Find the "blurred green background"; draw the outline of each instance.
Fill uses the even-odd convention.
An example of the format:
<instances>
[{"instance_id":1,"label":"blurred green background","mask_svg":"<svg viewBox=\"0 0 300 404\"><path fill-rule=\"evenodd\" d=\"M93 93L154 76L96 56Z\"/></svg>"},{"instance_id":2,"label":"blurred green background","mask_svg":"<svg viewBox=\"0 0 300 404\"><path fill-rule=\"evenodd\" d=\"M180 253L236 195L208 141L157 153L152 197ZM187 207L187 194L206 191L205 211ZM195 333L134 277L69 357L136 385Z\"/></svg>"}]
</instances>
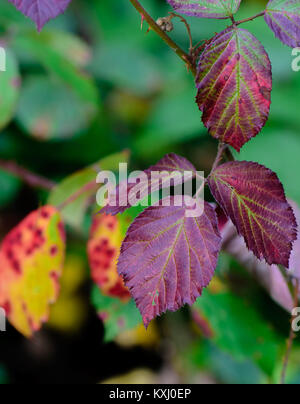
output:
<instances>
[{"instance_id":1,"label":"blurred green background","mask_svg":"<svg viewBox=\"0 0 300 404\"><path fill-rule=\"evenodd\" d=\"M0 5L1 44L7 49L7 74L0 73L0 158L11 160L56 182L109 155L127 149L131 151L131 167L144 169L167 153L174 152L189 158L199 170L209 171L215 156L217 142L209 136L201 121L201 115L194 101L196 93L192 76L177 56L152 32L147 33L147 24L141 29L141 19L128 0L73 0L66 13L50 23L38 35L32 23L3 0ZM35 341L25 343L13 330L0 336L0 382L25 380L91 382L101 381L126 373L125 381L140 381L248 383L265 383L277 381L289 325L289 315L275 303L245 272L234 260L224 254L218 267L217 289L223 292L219 297L204 294L201 312L212 318L213 334L202 331L208 327L204 319L199 331L187 310L164 316L147 336L141 331L124 335L107 347L102 340L103 328L92 308L87 308L90 288L88 277L83 281L80 292L74 292L76 298L70 311L64 305L61 310L66 312L63 323L71 316L80 318L81 330L66 331L63 326L46 329ZM274 170L284 184L287 196L300 204L299 170L300 140L300 73L293 72L291 50L278 41L261 18L243 25L263 43L272 60L274 85L270 118L262 132L242 148L238 159L257 161ZM2 236L26 214L47 200L47 193L31 189L9 174L0 170L0 231ZM188 18L195 43L209 38L229 25L228 21ZM89 274L84 253L89 216L70 238L69 249L80 260L84 273ZM142 0L143 5L155 19L166 15L171 9L165 0ZM244 0L236 18L242 19L262 11L268 1ZM290 383L300 383L300 346L296 341L288 377ZM187 50L188 42L184 25L176 20L172 38ZM85 356L84 362L74 364L75 348L79 359ZM54 359L49 360L49 352L54 352ZM78 295L87 297L78 301Z\"/></svg>"}]
</instances>

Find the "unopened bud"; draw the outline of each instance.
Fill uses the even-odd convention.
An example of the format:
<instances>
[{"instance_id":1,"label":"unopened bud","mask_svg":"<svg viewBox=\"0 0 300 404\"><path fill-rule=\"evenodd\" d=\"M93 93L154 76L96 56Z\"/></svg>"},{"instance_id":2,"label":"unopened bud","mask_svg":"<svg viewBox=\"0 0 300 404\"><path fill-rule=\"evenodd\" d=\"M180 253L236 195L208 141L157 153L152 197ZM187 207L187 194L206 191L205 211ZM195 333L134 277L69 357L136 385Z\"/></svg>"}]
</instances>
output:
<instances>
[{"instance_id":1,"label":"unopened bud","mask_svg":"<svg viewBox=\"0 0 300 404\"><path fill-rule=\"evenodd\" d=\"M164 31L166 32L170 32L172 31L174 27L172 22L171 22L169 17L163 17L159 18L158 19L156 22L159 27Z\"/></svg>"}]
</instances>

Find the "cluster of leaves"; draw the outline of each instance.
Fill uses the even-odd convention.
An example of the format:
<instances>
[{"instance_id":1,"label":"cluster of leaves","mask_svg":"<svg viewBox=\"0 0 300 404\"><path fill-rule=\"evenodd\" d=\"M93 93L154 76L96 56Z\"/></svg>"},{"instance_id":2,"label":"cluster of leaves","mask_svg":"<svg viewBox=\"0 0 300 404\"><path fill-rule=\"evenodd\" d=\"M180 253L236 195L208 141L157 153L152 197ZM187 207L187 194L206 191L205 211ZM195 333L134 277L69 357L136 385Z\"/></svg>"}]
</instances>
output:
<instances>
[{"instance_id":1,"label":"cluster of leaves","mask_svg":"<svg viewBox=\"0 0 300 404\"><path fill-rule=\"evenodd\" d=\"M187 218L186 211L191 204L177 208L171 199L169 208L160 203L145 210L132 224L122 245L118 268L142 315L145 326L156 316L167 310L175 311L185 303L192 304L212 279L221 245L221 239L216 216L211 206L205 203L204 212L200 218ZM267 54L260 42L246 30L239 28L233 17L240 5L240 1L227 2L205 1L172 1L171 5L179 12L203 18L233 18L233 25L207 42L199 60L196 81L198 91L197 102L203 114L203 122L211 134L223 143L231 145L238 151L250 139L260 132L268 117L271 103L272 78L271 65ZM276 174L263 166L246 161L240 162L228 162L214 169L209 176L207 183L216 201L236 227L239 234L243 236L247 246L259 260L264 260L270 265L276 264L288 267L293 244L297 236L297 223L292 209L286 199L283 188ZM265 14L267 22L281 40L291 47L300 40L298 24L300 7L296 2L282 2L270 1ZM161 171L168 172L190 170L196 175L196 169L182 157L172 155L164 158L155 166L146 171ZM102 212L114 214L124 211L124 207L117 209L108 205ZM283 33L289 33L289 39ZM148 192L148 186L142 189Z\"/></svg>"},{"instance_id":2,"label":"cluster of leaves","mask_svg":"<svg viewBox=\"0 0 300 404\"><path fill-rule=\"evenodd\" d=\"M108 338L113 338L120 329L133 326L140 320L128 292L133 296L146 326L156 316L168 310L176 310L186 303L193 304L213 278L224 235L214 207L205 201L203 216L196 218L188 218L185 212L193 207L192 201L182 207L174 206L172 197L168 208L159 202L140 213L129 227L122 214L130 206L117 208L107 205L102 212L109 216L96 217L91 228L88 251L92 277L98 287L93 291L93 300L100 316L109 326ZM56 208L64 204L65 193L76 195L79 185L93 184L61 210L64 222L78 226L89 201L96 189L94 181L98 165L94 165L64 181L51 192L48 205L31 214L8 235L3 242L0 255L1 268L0 305L6 308L9 318L13 325L26 335L31 335L48 317L48 304L54 301L57 295L57 284L63 263L65 240L60 214ZM198 106L203 113L203 122L212 136L239 151L244 144L259 133L268 118L271 101L272 80L271 65L266 51L254 36L234 22L232 26L207 41L199 59L196 80ZM215 200L235 227L239 235L243 236L247 246L259 260L265 260L268 265L291 267L290 257L297 234L297 225L293 210L286 199L283 188L276 174L263 166L252 162L225 162L214 168L206 182ZM84 54L84 49L68 39L42 32L38 38L35 34L19 39L16 45L26 52L33 53L50 70L67 82L88 104L88 115L92 116L97 108L97 97L90 79L80 73L80 62L65 56L71 43ZM267 23L281 41L290 46L298 46L300 42L299 22L300 8L298 1L282 1L270 0L264 15ZM240 1L189 0L185 1L168 0L176 11L201 18L231 19L240 6ZM65 10L70 1L47 1L40 0L12 1L21 12L35 21L39 30L49 20ZM196 175L196 167L184 158L170 153L145 172L148 178L151 171L190 171ZM49 128L50 122L44 120L33 125L25 120L31 113L26 112L20 118L29 131L41 137L55 133L55 128ZM36 86L49 93L63 90L58 86L49 88L49 83L42 79L33 85L27 82L29 98L36 93ZM113 169L125 156L114 156L98 163L101 169ZM142 196L149 195L148 183ZM19 77L15 74L11 82L17 83ZM66 136L75 129L66 127ZM69 92L60 98L68 100ZM58 113L57 119L63 119Z\"/></svg>"}]
</instances>

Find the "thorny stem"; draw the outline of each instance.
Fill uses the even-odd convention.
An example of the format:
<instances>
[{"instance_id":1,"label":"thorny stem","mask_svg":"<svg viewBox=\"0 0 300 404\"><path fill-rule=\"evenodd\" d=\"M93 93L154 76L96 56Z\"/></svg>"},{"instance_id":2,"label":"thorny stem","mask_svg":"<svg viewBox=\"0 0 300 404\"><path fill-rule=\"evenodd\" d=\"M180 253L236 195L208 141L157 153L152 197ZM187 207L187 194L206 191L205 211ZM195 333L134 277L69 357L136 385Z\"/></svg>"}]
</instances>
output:
<instances>
[{"instance_id":1,"label":"thorny stem","mask_svg":"<svg viewBox=\"0 0 300 404\"><path fill-rule=\"evenodd\" d=\"M0 166L4 171L8 172L22 180L31 187L45 190L50 191L53 189L56 184L50 180L34 173L18 165L17 162L0 159Z\"/></svg>"},{"instance_id":2,"label":"thorny stem","mask_svg":"<svg viewBox=\"0 0 300 404\"><path fill-rule=\"evenodd\" d=\"M293 323L294 317L292 314L291 318L291 322L290 331L289 337L287 341L286 352L284 357L283 366L280 379L280 384L284 385L285 383L287 369L294 339L295 339L295 334L293 328ZM294 283L293 287L294 289L294 294L293 307L297 307L298 305L299 280L296 277Z\"/></svg>"},{"instance_id":3,"label":"thorny stem","mask_svg":"<svg viewBox=\"0 0 300 404\"><path fill-rule=\"evenodd\" d=\"M260 17L265 15L265 11L262 12L246 19L238 21L235 22L236 27L237 26L244 23L248 22Z\"/></svg>"},{"instance_id":4,"label":"thorny stem","mask_svg":"<svg viewBox=\"0 0 300 404\"><path fill-rule=\"evenodd\" d=\"M195 65L191 62L190 57L186 52L182 49L159 27L151 16L147 12L142 6L138 0L130 0L131 3L136 10L140 13L142 17L149 25L153 31L157 33L160 37L187 65L195 77L196 71Z\"/></svg>"}]
</instances>

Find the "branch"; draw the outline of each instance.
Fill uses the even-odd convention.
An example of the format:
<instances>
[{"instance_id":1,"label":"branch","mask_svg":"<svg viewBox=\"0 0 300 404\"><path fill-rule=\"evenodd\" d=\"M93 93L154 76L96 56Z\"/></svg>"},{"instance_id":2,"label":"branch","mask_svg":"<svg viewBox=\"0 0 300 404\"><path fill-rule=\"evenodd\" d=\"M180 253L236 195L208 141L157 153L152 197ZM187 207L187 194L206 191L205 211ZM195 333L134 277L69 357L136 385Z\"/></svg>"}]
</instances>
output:
<instances>
[{"instance_id":1,"label":"branch","mask_svg":"<svg viewBox=\"0 0 300 404\"><path fill-rule=\"evenodd\" d=\"M289 337L287 341L287 343L286 352L284 357L283 366L280 379L280 384L284 385L285 383L287 369L291 352L294 339L295 339L295 334L293 328L293 322L294 318L292 315L291 320L291 324ZM297 307L298 303L299 279L295 279L294 290L294 302L293 307Z\"/></svg>"},{"instance_id":2,"label":"branch","mask_svg":"<svg viewBox=\"0 0 300 404\"><path fill-rule=\"evenodd\" d=\"M211 173L216 169L222 160L224 154L228 148L228 145L221 142L219 142L218 151L213 165L211 171Z\"/></svg>"},{"instance_id":3,"label":"branch","mask_svg":"<svg viewBox=\"0 0 300 404\"><path fill-rule=\"evenodd\" d=\"M237 26L244 23L251 21L253 21L255 19L265 15L265 11L262 12L246 19L235 22L235 26Z\"/></svg>"},{"instance_id":4,"label":"branch","mask_svg":"<svg viewBox=\"0 0 300 404\"><path fill-rule=\"evenodd\" d=\"M142 6L138 0L130 0L131 3L136 10L141 14L142 18L146 20L146 21L154 32L156 32L159 36L187 65L194 76L196 75L196 69L194 65L190 59L190 56L183 50L159 27L151 16L147 12Z\"/></svg>"},{"instance_id":5,"label":"branch","mask_svg":"<svg viewBox=\"0 0 300 404\"><path fill-rule=\"evenodd\" d=\"M55 185L55 183L43 177L33 173L30 171L20 166L14 161L9 161L0 159L0 166L4 171L8 172L17 177L30 186L34 188L45 189L43 190L51 191Z\"/></svg>"}]
</instances>

